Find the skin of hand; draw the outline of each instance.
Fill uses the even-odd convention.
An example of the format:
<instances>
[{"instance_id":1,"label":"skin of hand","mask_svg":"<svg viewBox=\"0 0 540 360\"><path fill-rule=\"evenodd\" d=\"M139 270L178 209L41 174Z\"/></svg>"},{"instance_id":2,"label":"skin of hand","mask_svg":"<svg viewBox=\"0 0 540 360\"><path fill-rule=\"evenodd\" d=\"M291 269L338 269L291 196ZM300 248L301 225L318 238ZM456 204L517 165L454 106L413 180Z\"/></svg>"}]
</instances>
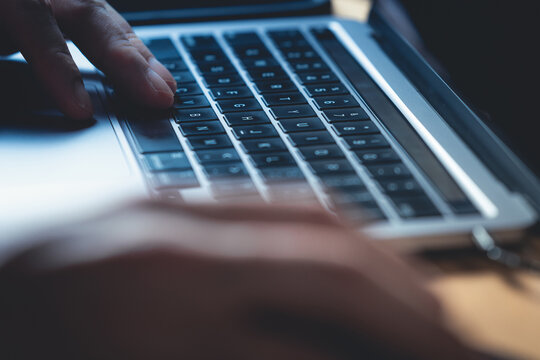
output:
<instances>
[{"instance_id":1,"label":"skin of hand","mask_svg":"<svg viewBox=\"0 0 540 360\"><path fill-rule=\"evenodd\" d=\"M84 87L81 75L69 52L64 35L70 38L97 67L102 70L119 90L141 104L157 108L167 108L173 104L176 83L169 71L153 56L149 50L135 34L127 22L104 0L0 0L0 55L20 51L31 66L42 84L64 113L71 118L82 120L90 118L93 110L89 95Z\"/></svg>"},{"instance_id":2,"label":"skin of hand","mask_svg":"<svg viewBox=\"0 0 540 360\"><path fill-rule=\"evenodd\" d=\"M17 256L0 270L0 358L15 359L53 358L58 359L259 359L263 360L398 359L481 359L447 330L437 301L424 287L418 275L399 258L317 208L305 206L225 205L179 205L150 202L142 202L118 209L98 218L41 234L44 243Z\"/></svg>"}]
</instances>

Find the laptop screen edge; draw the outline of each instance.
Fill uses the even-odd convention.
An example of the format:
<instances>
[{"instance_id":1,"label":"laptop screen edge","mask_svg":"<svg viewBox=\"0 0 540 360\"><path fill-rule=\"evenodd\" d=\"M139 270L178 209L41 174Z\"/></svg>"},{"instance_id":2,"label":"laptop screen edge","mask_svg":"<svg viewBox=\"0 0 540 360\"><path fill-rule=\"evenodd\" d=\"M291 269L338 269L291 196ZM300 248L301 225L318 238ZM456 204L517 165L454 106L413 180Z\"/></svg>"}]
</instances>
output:
<instances>
[{"instance_id":1,"label":"laptop screen edge","mask_svg":"<svg viewBox=\"0 0 540 360\"><path fill-rule=\"evenodd\" d=\"M243 5L208 6L193 8L160 9L156 8L143 11L124 11L120 3L116 8L129 22L136 25L155 24L182 22L196 22L210 20L220 20L267 17L278 16L298 16L330 14L330 0L295 0L293 1Z\"/></svg>"}]
</instances>

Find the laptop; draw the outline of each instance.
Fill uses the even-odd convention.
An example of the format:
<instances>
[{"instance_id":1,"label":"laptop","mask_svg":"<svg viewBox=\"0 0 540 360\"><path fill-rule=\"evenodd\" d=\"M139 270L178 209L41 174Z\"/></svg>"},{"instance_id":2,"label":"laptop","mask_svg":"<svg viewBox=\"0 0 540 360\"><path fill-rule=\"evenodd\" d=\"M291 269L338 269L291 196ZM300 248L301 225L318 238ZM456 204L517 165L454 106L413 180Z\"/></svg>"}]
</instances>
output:
<instances>
[{"instance_id":1,"label":"laptop","mask_svg":"<svg viewBox=\"0 0 540 360\"><path fill-rule=\"evenodd\" d=\"M173 110L152 113L119 99L103 77L74 47L70 47L82 71L96 110L94 124L77 130L45 125L62 116L45 105L24 116L35 119L26 126L0 121L0 197L0 224L3 247L20 230L68 220L133 197L150 197L191 202L234 202L242 197L274 202L316 201L333 213L345 214L352 221L358 221L373 238L407 249L431 249L469 246L472 231L481 226L501 241L515 241L537 221L540 204L540 186L537 175L469 107L375 9L366 23L332 17L328 0L244 0L183 2L166 0L140 1L114 0L109 2L134 24L136 32L179 83Z\"/></svg>"}]
</instances>

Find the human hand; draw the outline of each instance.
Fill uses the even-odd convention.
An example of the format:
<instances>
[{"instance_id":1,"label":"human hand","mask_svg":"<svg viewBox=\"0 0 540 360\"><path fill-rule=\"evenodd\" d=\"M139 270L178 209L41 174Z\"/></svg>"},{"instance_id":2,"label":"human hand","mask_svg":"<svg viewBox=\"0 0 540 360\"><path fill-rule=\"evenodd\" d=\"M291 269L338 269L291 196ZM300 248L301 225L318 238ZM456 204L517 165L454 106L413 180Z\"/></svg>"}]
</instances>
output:
<instances>
[{"instance_id":1,"label":"human hand","mask_svg":"<svg viewBox=\"0 0 540 360\"><path fill-rule=\"evenodd\" d=\"M86 119L92 117L92 105L88 94L84 87L81 75L70 54L63 34L67 35L99 69L103 71L117 88L140 103L151 107L164 108L172 105L176 82L167 69L156 60L148 49L135 34L127 22L104 0L0 0L0 55L20 51L32 67L38 78L64 113L74 119Z\"/></svg>"},{"instance_id":2,"label":"human hand","mask_svg":"<svg viewBox=\"0 0 540 360\"><path fill-rule=\"evenodd\" d=\"M261 359L300 360L341 359L479 359L445 328L437 300L424 288L417 275L397 257L378 247L322 211L311 207L248 205L181 206L151 202L138 204L71 227L43 234L49 241L14 260L0 272L0 358L32 359L38 356L57 359Z\"/></svg>"}]
</instances>

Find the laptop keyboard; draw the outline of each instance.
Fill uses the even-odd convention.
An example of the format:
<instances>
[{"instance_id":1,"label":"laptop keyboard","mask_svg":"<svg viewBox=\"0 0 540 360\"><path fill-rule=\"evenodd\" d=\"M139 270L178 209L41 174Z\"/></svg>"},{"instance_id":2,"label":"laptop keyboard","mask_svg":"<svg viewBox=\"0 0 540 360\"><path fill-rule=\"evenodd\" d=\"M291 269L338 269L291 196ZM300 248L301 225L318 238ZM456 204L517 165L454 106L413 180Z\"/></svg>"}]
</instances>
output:
<instances>
[{"instance_id":1,"label":"laptop keyboard","mask_svg":"<svg viewBox=\"0 0 540 360\"><path fill-rule=\"evenodd\" d=\"M202 177L210 185L216 197L238 190L255 195L261 194L267 200L309 198L317 197L331 209L361 209L364 219L383 220L391 213L394 218L438 217L441 213L381 129L346 86L300 31L294 30L269 31L265 35L279 51L278 56L288 64L285 69L256 32L231 32L223 34L224 48L215 36L203 34L181 36L180 42L189 56L189 62L200 76L195 75L169 39L148 39L147 44L156 56L171 72L178 83L173 118L155 115L155 119L131 117L127 119L141 163L148 176L151 187L162 197L179 198L179 190L200 186ZM193 169L191 162L197 162L204 172L197 174ZM283 183L295 183L294 191L287 191ZM365 184L368 175L370 185Z\"/></svg>"}]
</instances>

